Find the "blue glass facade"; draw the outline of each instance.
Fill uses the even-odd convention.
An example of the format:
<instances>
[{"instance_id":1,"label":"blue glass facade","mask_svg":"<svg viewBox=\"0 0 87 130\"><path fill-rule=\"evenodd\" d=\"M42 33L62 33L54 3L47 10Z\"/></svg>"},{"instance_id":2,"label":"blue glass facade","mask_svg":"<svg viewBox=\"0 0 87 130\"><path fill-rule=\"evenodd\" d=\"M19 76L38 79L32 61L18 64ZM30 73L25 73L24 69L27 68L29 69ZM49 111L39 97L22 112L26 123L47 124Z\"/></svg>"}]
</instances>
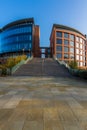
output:
<instances>
[{"instance_id":1,"label":"blue glass facade","mask_svg":"<svg viewBox=\"0 0 87 130\"><path fill-rule=\"evenodd\" d=\"M26 20L22 21L24 20L20 21L22 20L14 22L10 24L9 24L2 28L2 31L0 35L1 40L0 43L0 52L1 54L10 53L25 52L32 52L33 44L33 30L34 22L31 22L27 20L25 21Z\"/></svg>"}]
</instances>

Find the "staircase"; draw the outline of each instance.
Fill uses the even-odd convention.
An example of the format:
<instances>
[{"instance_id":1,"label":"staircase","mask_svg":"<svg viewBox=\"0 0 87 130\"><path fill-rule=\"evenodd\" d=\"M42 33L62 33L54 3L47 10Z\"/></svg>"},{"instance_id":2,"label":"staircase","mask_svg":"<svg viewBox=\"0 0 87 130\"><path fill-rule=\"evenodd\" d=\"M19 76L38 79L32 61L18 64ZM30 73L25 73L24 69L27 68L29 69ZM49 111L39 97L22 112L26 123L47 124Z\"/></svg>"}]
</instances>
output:
<instances>
[{"instance_id":1,"label":"staircase","mask_svg":"<svg viewBox=\"0 0 87 130\"><path fill-rule=\"evenodd\" d=\"M34 59L30 61L26 64L24 64L12 75L15 76L48 76L63 77L69 77L71 76L67 69L63 66L62 66L58 63L56 62L58 61L56 61L51 58L44 59L40 58L34 58Z\"/></svg>"}]
</instances>

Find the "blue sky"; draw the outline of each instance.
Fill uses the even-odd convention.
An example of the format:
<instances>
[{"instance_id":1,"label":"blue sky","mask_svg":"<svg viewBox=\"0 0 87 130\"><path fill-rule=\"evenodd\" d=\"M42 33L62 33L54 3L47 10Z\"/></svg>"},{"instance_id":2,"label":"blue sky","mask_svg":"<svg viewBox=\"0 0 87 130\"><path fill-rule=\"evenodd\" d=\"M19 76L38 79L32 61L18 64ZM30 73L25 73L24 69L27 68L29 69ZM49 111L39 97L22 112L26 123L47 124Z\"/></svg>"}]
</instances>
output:
<instances>
[{"instance_id":1,"label":"blue sky","mask_svg":"<svg viewBox=\"0 0 87 130\"><path fill-rule=\"evenodd\" d=\"M40 40L41 46L49 46L49 39L52 27L52 26L54 23L59 24L61 24L69 26L75 28L83 33L83 34L87 34L87 0L0 0L0 28L7 24L8 23L18 19L32 17L34 17L35 21L35 25L36 24L40 26Z\"/></svg>"}]
</instances>

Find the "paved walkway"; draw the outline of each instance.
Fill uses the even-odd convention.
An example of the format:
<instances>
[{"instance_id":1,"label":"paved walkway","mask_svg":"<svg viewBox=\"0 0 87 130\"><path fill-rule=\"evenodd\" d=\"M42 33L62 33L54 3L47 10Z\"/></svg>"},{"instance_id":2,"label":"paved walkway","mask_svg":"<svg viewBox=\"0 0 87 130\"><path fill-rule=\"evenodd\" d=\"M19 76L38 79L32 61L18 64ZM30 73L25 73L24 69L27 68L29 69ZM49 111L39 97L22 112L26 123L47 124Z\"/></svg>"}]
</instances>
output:
<instances>
[{"instance_id":1,"label":"paved walkway","mask_svg":"<svg viewBox=\"0 0 87 130\"><path fill-rule=\"evenodd\" d=\"M0 130L87 130L87 81L83 80L84 81L72 79L66 78L51 78L53 77L47 78L42 78L17 77L8 77L6 78L0 78Z\"/></svg>"}]
</instances>

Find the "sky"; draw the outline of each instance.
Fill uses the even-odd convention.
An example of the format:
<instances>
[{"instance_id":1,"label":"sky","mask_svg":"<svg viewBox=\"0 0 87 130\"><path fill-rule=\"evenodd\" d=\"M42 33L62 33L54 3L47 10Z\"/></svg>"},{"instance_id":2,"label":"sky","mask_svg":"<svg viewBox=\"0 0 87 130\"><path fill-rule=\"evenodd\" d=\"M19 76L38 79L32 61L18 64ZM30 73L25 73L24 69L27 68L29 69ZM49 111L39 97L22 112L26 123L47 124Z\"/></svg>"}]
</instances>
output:
<instances>
[{"instance_id":1,"label":"sky","mask_svg":"<svg viewBox=\"0 0 87 130\"><path fill-rule=\"evenodd\" d=\"M49 40L53 24L61 24L72 27L78 30L84 34L87 34L87 0L0 0L0 28L1 28L10 22L24 18L29 18L33 17L35 21L35 24L40 26L40 46L49 46L50 42Z\"/></svg>"}]
</instances>

